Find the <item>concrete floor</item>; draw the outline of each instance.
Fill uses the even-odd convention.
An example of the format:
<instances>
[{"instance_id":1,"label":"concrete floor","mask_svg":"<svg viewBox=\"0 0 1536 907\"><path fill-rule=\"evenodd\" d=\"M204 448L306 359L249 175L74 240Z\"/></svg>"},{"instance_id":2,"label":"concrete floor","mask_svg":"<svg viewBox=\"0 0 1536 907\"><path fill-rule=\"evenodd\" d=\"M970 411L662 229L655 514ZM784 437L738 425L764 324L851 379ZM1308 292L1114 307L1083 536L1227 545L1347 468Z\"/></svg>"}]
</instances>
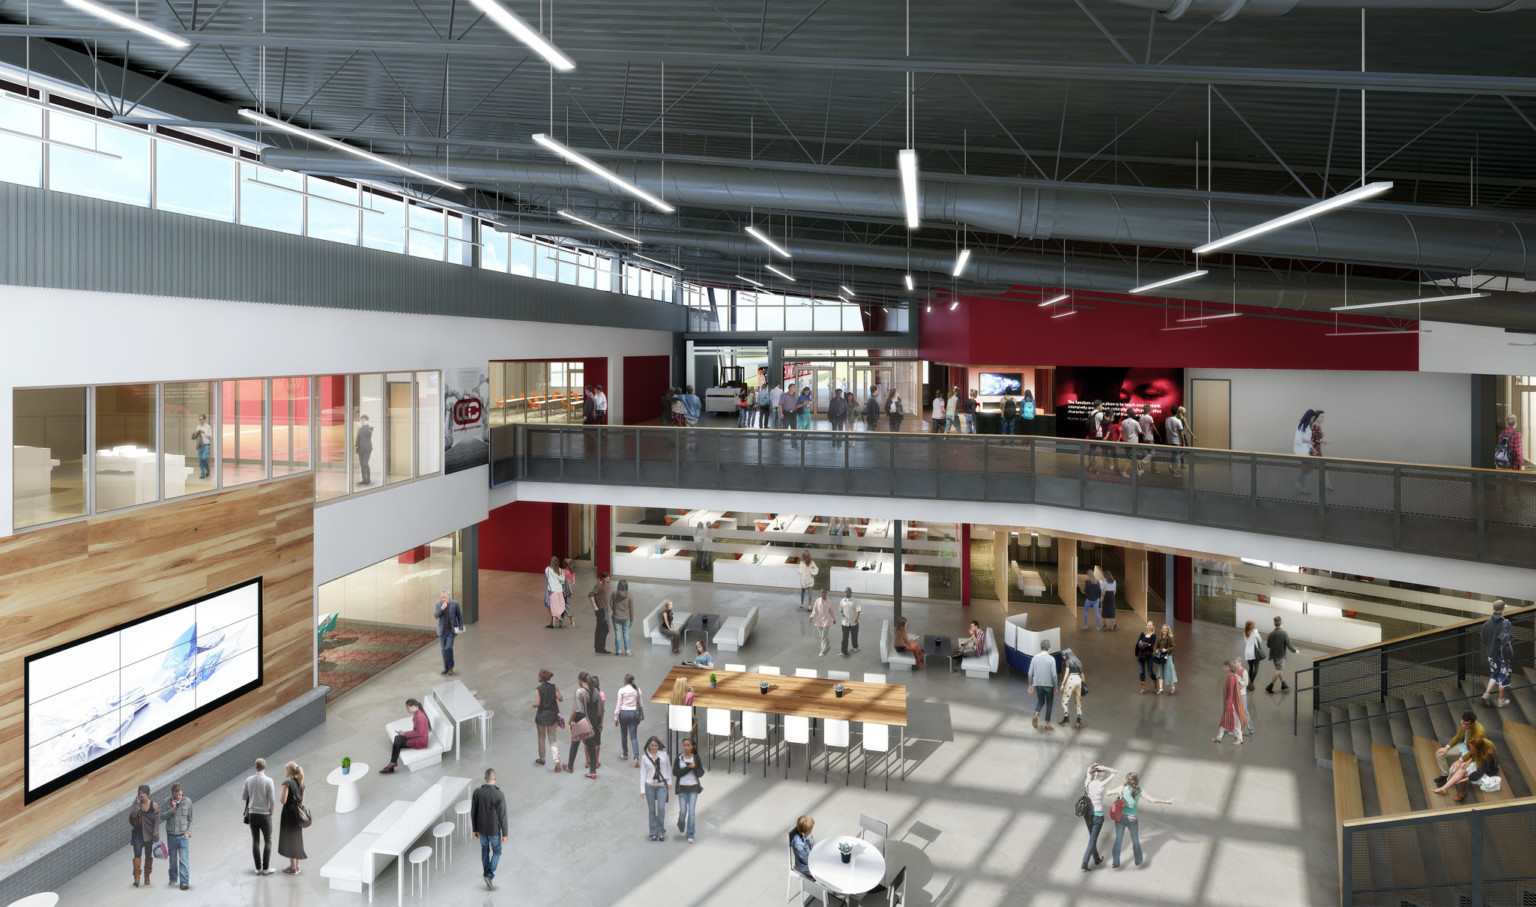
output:
<instances>
[{"instance_id":1,"label":"concrete floor","mask_svg":"<svg viewBox=\"0 0 1536 907\"><path fill-rule=\"evenodd\" d=\"M434 875L425 903L519 905L784 904L786 832L802 812L817 818L817 835L856 834L861 812L890 823L889 869L908 867L908 898L913 905L1337 904L1335 829L1329 776L1314 766L1311 737L1290 735L1291 697L1256 695L1258 735L1242 747L1209 743L1219 711L1218 661L1238 652L1237 632L1207 625L1181 628L1178 695L1138 695L1132 648L1137 624L1127 612L1118 633L1079 632L1059 606L1026 606L1034 626L1063 625L1063 642L1083 656L1090 686L1084 730L1033 731L1023 681L1003 673L986 682L946 675L942 659L909 680L908 776L884 791L877 776L865 790L856 764L852 787L777 771L727 774L722 761L703 780L697 844L649 842L636 770L619 760L617 734L610 729L597 782L535 768L531 702L536 670L548 666L569 700L577 670L597 672L611 698L627 672L635 674L645 695L674 661L667 648L642 643L632 659L592 654L590 617L571 630L544 630L539 576L483 572L481 620L457 643L460 674L497 712L488 754L482 755L478 730L468 731L463 757L426 770L361 780L362 809L339 817L324 776L345 755L379 767L388 756L383 724L404 714L404 697L424 697L440 679L438 652L425 648L331 706L327 724L267 758L277 766L292 758L308 768L315 823L305 834L309 858L301 876L253 876L240 809L238 776L215 790L195 791L191 891L168 895L175 904L360 905L366 896L329 890L318 870L390 800L414 797L444 773L478 778L487 765L497 768L511 808L511 828L494 893L484 889L476 849L458 840L448 872ZM817 658L813 632L787 592L632 583L646 610L670 594L681 609L736 614L759 605L760 621L746 648L717 660L878 672L877 634L890 605L866 607L863 652ZM1079 870L1086 832L1072 809L1088 762L1141 772L1146 790L1175 804L1143 807L1144 866L1110 867L1112 832L1100 838L1105 865L1089 874ZM152 895L131 891L127 844L120 854L60 890L64 904L114 904ZM970 617L998 626L1001 606L914 604L904 610L918 632L957 635ZM640 734L663 736L664 710L652 708ZM393 866L380 878L379 903L396 900ZM578 577L578 594L591 583L586 572Z\"/></svg>"}]
</instances>

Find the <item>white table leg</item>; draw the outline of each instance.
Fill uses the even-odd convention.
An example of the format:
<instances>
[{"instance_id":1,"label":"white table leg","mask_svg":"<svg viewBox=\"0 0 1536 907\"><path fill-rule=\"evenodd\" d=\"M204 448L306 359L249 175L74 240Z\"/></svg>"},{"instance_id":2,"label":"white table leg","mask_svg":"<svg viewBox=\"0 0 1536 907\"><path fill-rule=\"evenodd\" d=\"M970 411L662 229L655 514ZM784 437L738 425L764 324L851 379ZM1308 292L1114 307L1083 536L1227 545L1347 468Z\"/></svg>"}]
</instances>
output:
<instances>
[{"instance_id":1,"label":"white table leg","mask_svg":"<svg viewBox=\"0 0 1536 907\"><path fill-rule=\"evenodd\" d=\"M397 890L397 903L398 907L403 907L403 887L405 883L404 870L405 854L402 853L396 857L397 867L397 875L398 879Z\"/></svg>"},{"instance_id":2,"label":"white table leg","mask_svg":"<svg viewBox=\"0 0 1536 907\"><path fill-rule=\"evenodd\" d=\"M352 812L360 806L360 795L356 787L356 782L344 782L339 787L334 812L341 814Z\"/></svg>"}]
</instances>

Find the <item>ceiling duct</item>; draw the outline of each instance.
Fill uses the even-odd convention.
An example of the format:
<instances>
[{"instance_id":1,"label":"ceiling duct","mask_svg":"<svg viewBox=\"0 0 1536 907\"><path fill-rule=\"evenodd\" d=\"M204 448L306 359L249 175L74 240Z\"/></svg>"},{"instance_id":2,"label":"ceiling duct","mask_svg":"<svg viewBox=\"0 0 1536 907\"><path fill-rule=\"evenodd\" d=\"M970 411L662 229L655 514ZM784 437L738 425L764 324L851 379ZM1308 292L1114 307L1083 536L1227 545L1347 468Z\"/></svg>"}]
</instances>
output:
<instances>
[{"instance_id":1,"label":"ceiling duct","mask_svg":"<svg viewBox=\"0 0 1536 907\"><path fill-rule=\"evenodd\" d=\"M1205 198L1148 196L1057 184L1054 188L1022 186L1013 189L927 177L922 181L922 219L1017 237L1115 243L1163 248L1192 248L1208 241L1208 216L1218 237L1296 210L1308 200L1213 199L1208 210ZM1453 216L1396 212L1380 204L1358 206L1244 243L1242 253L1299 259L1536 277L1536 220L1519 221L1497 216L1471 220L1459 211ZM674 204L728 210L771 209L897 221L905 216L899 180L890 178L677 163L662 169L657 163L609 163L618 176L656 192ZM604 198L625 198L610 182L574 167L543 161L486 161L470 159L453 162L452 179L485 188L567 190ZM268 148L261 157L271 166L314 173L395 178L394 172L336 152ZM402 156L399 162L431 173L446 174L440 159Z\"/></svg>"},{"instance_id":2,"label":"ceiling duct","mask_svg":"<svg viewBox=\"0 0 1536 907\"><path fill-rule=\"evenodd\" d=\"M1416 10L1465 11L1484 13L1500 13L1532 8L1536 0L1115 0L1120 4L1162 13L1168 20L1176 20L1187 14L1212 16L1218 21L1228 21L1239 15L1268 16L1283 16L1295 10L1376 9L1402 11Z\"/></svg>"}]
</instances>

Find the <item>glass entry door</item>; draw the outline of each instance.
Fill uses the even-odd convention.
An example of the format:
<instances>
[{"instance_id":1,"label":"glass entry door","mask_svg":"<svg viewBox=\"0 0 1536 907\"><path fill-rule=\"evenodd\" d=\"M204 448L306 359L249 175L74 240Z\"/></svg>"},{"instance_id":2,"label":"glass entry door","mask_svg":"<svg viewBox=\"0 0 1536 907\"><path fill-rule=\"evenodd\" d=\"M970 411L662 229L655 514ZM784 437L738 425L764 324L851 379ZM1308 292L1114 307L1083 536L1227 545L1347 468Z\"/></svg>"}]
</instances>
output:
<instances>
[{"instance_id":1,"label":"glass entry door","mask_svg":"<svg viewBox=\"0 0 1536 907\"><path fill-rule=\"evenodd\" d=\"M868 398L871 388L878 388L882 405L890 394L893 380L893 370L889 367L871 367L865 366L853 368L853 390L855 399L861 406Z\"/></svg>"}]
</instances>

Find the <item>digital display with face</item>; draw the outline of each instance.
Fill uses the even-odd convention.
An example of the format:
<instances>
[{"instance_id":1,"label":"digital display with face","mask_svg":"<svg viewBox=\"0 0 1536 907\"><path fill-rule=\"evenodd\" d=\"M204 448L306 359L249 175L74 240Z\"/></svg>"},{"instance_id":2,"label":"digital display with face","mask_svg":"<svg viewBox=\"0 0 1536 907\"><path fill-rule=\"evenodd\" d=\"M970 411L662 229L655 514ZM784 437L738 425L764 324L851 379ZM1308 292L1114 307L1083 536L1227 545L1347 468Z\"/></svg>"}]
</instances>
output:
<instances>
[{"instance_id":1,"label":"digital display with face","mask_svg":"<svg viewBox=\"0 0 1536 907\"><path fill-rule=\"evenodd\" d=\"M26 798L29 802L86 774L99 766L261 685L262 678L261 579L254 579L170 609L26 658Z\"/></svg>"},{"instance_id":2,"label":"digital display with face","mask_svg":"<svg viewBox=\"0 0 1536 907\"><path fill-rule=\"evenodd\" d=\"M1086 438L1090 415L1098 402L1102 404L1106 418L1122 419L1127 412L1139 414L1144 408L1158 426L1182 404L1184 371L1177 368L1150 368L1078 367L1062 366L1055 369L1055 410L1057 414L1057 436Z\"/></svg>"}]
</instances>

